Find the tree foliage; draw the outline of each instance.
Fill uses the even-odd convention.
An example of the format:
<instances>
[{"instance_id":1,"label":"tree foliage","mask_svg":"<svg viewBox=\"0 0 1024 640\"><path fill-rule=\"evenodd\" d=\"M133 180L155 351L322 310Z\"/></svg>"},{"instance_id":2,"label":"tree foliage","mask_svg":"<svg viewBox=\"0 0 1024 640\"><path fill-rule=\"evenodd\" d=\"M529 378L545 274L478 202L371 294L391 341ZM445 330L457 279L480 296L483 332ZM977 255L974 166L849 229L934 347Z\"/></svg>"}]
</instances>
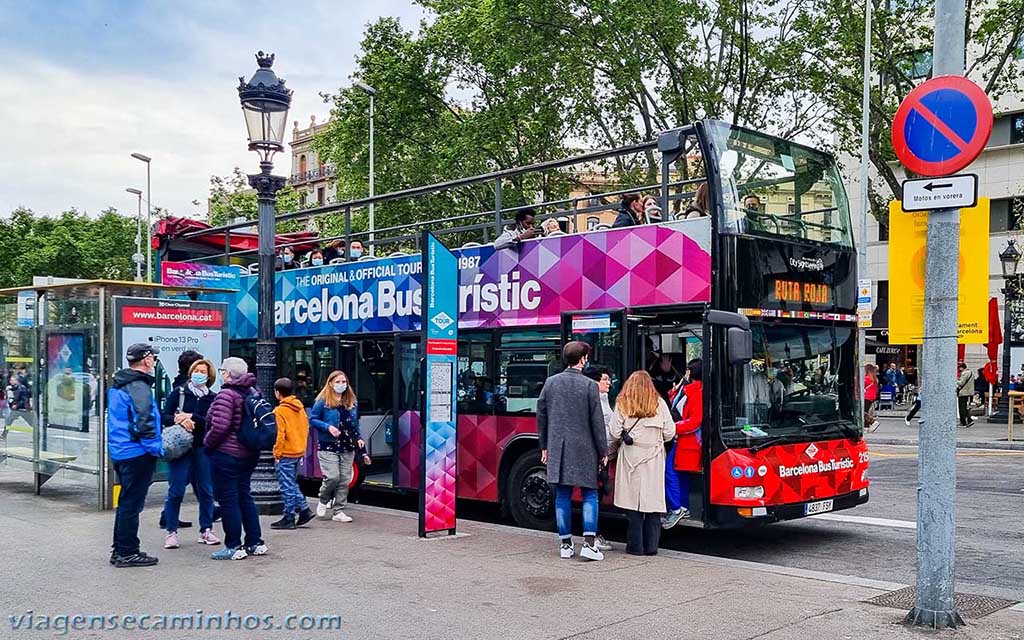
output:
<instances>
[{"instance_id":1,"label":"tree foliage","mask_svg":"<svg viewBox=\"0 0 1024 640\"><path fill-rule=\"evenodd\" d=\"M211 176L207 221L212 225L217 226L230 223L239 217L248 220L256 220L258 216L257 194L249 185L247 176L239 167L235 167L229 176ZM289 185L278 192L276 202L277 213L293 212L299 209L299 196L295 189ZM194 201L195 206L200 206L199 201ZM278 230L287 230L280 226Z\"/></svg>"},{"instance_id":2,"label":"tree foliage","mask_svg":"<svg viewBox=\"0 0 1024 640\"><path fill-rule=\"evenodd\" d=\"M799 4L764 0L420 0L436 17L413 32L403 30L397 19L385 18L369 26L364 37L356 75L376 89L376 182L380 193L558 158L586 149L615 147L650 139L659 131L707 117L723 119L788 136L815 133L827 110L811 95L812 83L801 71L801 46L793 40ZM332 124L317 142L321 155L334 161L341 200L362 197L368 192L367 97L351 87L329 97L334 103ZM464 189L411 203L389 203L377 226L398 225L441 212L460 213L491 208L494 188ZM564 171L505 183L505 206L563 196L574 179ZM657 167L654 155L619 158L610 175L632 184L655 180Z\"/></svg>"},{"instance_id":3,"label":"tree foliage","mask_svg":"<svg viewBox=\"0 0 1024 640\"><path fill-rule=\"evenodd\" d=\"M853 155L859 155L864 0L465 0L419 0L434 16L409 32L394 18L384 18L366 28L355 75L376 88L376 184L381 193L563 157L579 150L614 147L650 139L660 131L710 117ZM930 51L934 19L932 3L921 0L874 0L871 160L881 179L872 195L880 218L899 181L890 165L889 127L899 99L921 80L911 70ZM968 1L969 75L994 97L1021 89L1021 65L1014 60L1024 32L1024 0ZM334 162L342 201L367 195L368 158L368 98L356 88L346 88L324 98L333 102L332 125L316 140L321 156ZM377 207L378 227L487 209L494 205L492 185ZM555 171L547 175L505 183L505 206L560 196L572 183L572 176ZM625 183L654 182L657 168L653 154L624 159L605 169ZM691 168L683 161L676 168L685 174ZM354 219L357 227L365 222L360 211Z\"/></svg>"},{"instance_id":4,"label":"tree foliage","mask_svg":"<svg viewBox=\"0 0 1024 640\"><path fill-rule=\"evenodd\" d=\"M105 209L98 217L91 217L72 209L54 217L40 216L29 209L19 208L14 210L9 218L0 219L0 261L7 267L0 272L0 286L7 287L30 285L34 275L46 275L71 278L133 280L134 268L131 258L135 251L136 219L122 215L112 208Z\"/></svg>"}]
</instances>

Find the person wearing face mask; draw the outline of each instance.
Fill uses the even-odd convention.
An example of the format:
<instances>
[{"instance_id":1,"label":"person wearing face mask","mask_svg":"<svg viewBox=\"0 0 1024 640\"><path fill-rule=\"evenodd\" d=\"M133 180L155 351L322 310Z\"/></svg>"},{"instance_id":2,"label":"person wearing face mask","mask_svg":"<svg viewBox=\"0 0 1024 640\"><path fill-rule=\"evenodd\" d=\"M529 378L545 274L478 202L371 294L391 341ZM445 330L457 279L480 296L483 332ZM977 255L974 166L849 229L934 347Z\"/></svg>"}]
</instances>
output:
<instances>
[{"instance_id":1,"label":"person wearing face mask","mask_svg":"<svg viewBox=\"0 0 1024 640\"><path fill-rule=\"evenodd\" d=\"M362 243L357 240L352 242L349 251L349 260L356 260L360 258L364 255L364 249Z\"/></svg>"},{"instance_id":2,"label":"person wearing face mask","mask_svg":"<svg viewBox=\"0 0 1024 640\"><path fill-rule=\"evenodd\" d=\"M567 369L546 379L538 398L536 415L539 445L541 449L541 463L547 465L547 479L555 494L555 507L561 559L569 559L575 555L571 534L572 496L574 488L579 487L582 495L584 544L579 555L586 559L599 561L605 559L597 544L599 467L607 463L607 439L598 386L582 374L590 355L591 346L581 341L572 341L565 345L562 353Z\"/></svg>"},{"instance_id":3,"label":"person wearing face mask","mask_svg":"<svg viewBox=\"0 0 1024 640\"><path fill-rule=\"evenodd\" d=\"M298 266L295 256L294 251L291 247L284 247L281 252L281 254L277 264L277 270L287 270L297 268Z\"/></svg>"},{"instance_id":4,"label":"person wearing face mask","mask_svg":"<svg viewBox=\"0 0 1024 640\"><path fill-rule=\"evenodd\" d=\"M316 511L317 517L326 518L328 508L333 504L333 521L347 523L353 520L345 512L356 452L365 448L365 442L359 430L359 419L355 393L350 386L348 376L343 371L334 371L329 375L310 412L310 425L318 431L318 459L324 478Z\"/></svg>"},{"instance_id":5,"label":"person wearing face mask","mask_svg":"<svg viewBox=\"0 0 1024 640\"><path fill-rule=\"evenodd\" d=\"M323 253L318 249L314 249L310 254L310 266L317 267L325 265L325 257Z\"/></svg>"},{"instance_id":6,"label":"person wearing face mask","mask_svg":"<svg viewBox=\"0 0 1024 640\"><path fill-rule=\"evenodd\" d=\"M125 355L130 367L116 372L108 396L106 425L108 432L108 453L113 463L121 487L114 524L112 549L110 563L118 568L154 566L159 560L141 551L138 535L139 515L143 510L157 461L163 454L160 414L153 391L155 367L159 350L147 343L136 343L128 347Z\"/></svg>"},{"instance_id":7,"label":"person wearing face mask","mask_svg":"<svg viewBox=\"0 0 1024 640\"><path fill-rule=\"evenodd\" d=\"M524 208L517 211L515 215L515 224L511 226L506 227L494 242L495 249L498 250L516 246L522 241L532 239L541 235L535 227L535 221L536 211L531 208Z\"/></svg>"},{"instance_id":8,"label":"person wearing face mask","mask_svg":"<svg viewBox=\"0 0 1024 640\"><path fill-rule=\"evenodd\" d=\"M206 416L207 432L203 441L210 458L214 495L222 511L222 524L224 531L224 549L211 554L212 560L243 560L250 556L263 556L269 551L263 539L258 509L251 494L251 479L259 459L259 454L246 448L238 438L242 422L246 417L246 397L259 393L253 389L257 379L248 369L246 361L237 357L227 357L221 363L219 374L222 384L221 389L212 402Z\"/></svg>"},{"instance_id":9,"label":"person wearing face mask","mask_svg":"<svg viewBox=\"0 0 1024 640\"><path fill-rule=\"evenodd\" d=\"M165 401L162 414L162 423L166 425L178 424L193 435L193 445L191 450L180 458L168 461L168 490L163 513L167 533L164 548L175 549L181 547L178 535L180 509L187 485L190 483L199 504L200 533L196 543L208 545L219 545L221 541L212 532L215 510L212 481L208 457L203 442L206 431L206 415L216 395L210 388L216 380L213 363L200 358L192 363L188 369L185 382L171 391Z\"/></svg>"}]
</instances>

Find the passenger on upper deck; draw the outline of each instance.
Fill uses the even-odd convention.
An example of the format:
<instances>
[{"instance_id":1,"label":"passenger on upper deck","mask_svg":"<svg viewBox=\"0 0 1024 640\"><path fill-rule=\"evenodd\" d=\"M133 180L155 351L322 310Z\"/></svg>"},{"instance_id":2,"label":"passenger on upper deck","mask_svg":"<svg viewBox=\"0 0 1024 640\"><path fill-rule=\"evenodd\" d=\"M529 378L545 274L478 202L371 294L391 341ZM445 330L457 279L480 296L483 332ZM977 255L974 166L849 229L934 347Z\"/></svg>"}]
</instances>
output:
<instances>
[{"instance_id":1,"label":"passenger on upper deck","mask_svg":"<svg viewBox=\"0 0 1024 640\"><path fill-rule=\"evenodd\" d=\"M709 206L709 185L705 182L699 185L695 193L694 201L686 208L683 217L685 219L693 219L708 216Z\"/></svg>"},{"instance_id":2,"label":"passenger on upper deck","mask_svg":"<svg viewBox=\"0 0 1024 640\"><path fill-rule=\"evenodd\" d=\"M527 208L517 211L515 217L515 225L507 227L504 231L494 242L495 249L502 249L510 247L517 244L522 240L538 237L537 229L534 226L534 219L536 215L536 211L531 208Z\"/></svg>"},{"instance_id":3,"label":"passenger on upper deck","mask_svg":"<svg viewBox=\"0 0 1024 640\"><path fill-rule=\"evenodd\" d=\"M310 252L310 266L321 266L325 263L325 258L323 253L320 249L315 249Z\"/></svg>"},{"instance_id":4,"label":"passenger on upper deck","mask_svg":"<svg viewBox=\"0 0 1024 640\"><path fill-rule=\"evenodd\" d=\"M562 234L563 232L557 219L549 218L542 223L542 229L545 236L549 236L557 234Z\"/></svg>"},{"instance_id":5,"label":"passenger on upper deck","mask_svg":"<svg viewBox=\"0 0 1024 640\"><path fill-rule=\"evenodd\" d=\"M762 213L762 204L759 197L755 194L749 194L743 198L743 207L751 212Z\"/></svg>"},{"instance_id":6,"label":"passenger on upper deck","mask_svg":"<svg viewBox=\"0 0 1024 640\"><path fill-rule=\"evenodd\" d=\"M661 222L663 220L662 211L659 201L655 196L648 195L643 198L644 214L648 222L655 223Z\"/></svg>"},{"instance_id":7,"label":"passenger on upper deck","mask_svg":"<svg viewBox=\"0 0 1024 640\"><path fill-rule=\"evenodd\" d=\"M633 193L622 196L620 208L612 227L617 228L641 225L647 222L644 212L644 208L639 194Z\"/></svg>"},{"instance_id":8,"label":"passenger on upper deck","mask_svg":"<svg viewBox=\"0 0 1024 640\"><path fill-rule=\"evenodd\" d=\"M323 250L323 256L326 263L330 263L331 261L340 257L344 257L344 253L345 241L342 239L336 239L329 242Z\"/></svg>"},{"instance_id":9,"label":"passenger on upper deck","mask_svg":"<svg viewBox=\"0 0 1024 640\"><path fill-rule=\"evenodd\" d=\"M353 240L351 244L349 251L349 259L356 260L363 256L364 248L361 242L357 240Z\"/></svg>"},{"instance_id":10,"label":"passenger on upper deck","mask_svg":"<svg viewBox=\"0 0 1024 640\"><path fill-rule=\"evenodd\" d=\"M294 250L290 247L284 247L277 261L276 270L284 270L293 269L298 267L295 257Z\"/></svg>"}]
</instances>

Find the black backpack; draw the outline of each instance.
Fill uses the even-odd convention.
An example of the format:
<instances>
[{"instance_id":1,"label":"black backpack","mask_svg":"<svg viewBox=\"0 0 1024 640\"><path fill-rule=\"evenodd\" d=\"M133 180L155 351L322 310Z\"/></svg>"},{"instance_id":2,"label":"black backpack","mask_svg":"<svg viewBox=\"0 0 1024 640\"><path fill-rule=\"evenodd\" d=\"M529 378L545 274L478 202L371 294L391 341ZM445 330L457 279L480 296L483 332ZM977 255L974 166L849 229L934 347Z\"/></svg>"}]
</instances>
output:
<instances>
[{"instance_id":1,"label":"black backpack","mask_svg":"<svg viewBox=\"0 0 1024 640\"><path fill-rule=\"evenodd\" d=\"M237 436L240 443L246 448L255 452L272 450L276 442L277 434L277 421L271 405L256 391L244 397L244 412Z\"/></svg>"}]
</instances>

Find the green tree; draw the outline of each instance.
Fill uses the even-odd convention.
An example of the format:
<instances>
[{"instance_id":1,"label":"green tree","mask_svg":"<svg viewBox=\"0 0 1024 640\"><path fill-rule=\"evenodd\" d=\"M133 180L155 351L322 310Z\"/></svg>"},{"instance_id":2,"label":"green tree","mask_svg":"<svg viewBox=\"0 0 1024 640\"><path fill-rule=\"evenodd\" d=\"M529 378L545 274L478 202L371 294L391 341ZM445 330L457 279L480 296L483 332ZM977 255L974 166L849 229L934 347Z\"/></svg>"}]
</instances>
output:
<instances>
[{"instance_id":1,"label":"green tree","mask_svg":"<svg viewBox=\"0 0 1024 640\"><path fill-rule=\"evenodd\" d=\"M207 221L212 225L217 226L230 223L239 217L249 220L256 220L258 216L257 194L249 185L247 176L240 168L235 167L229 176L211 176ZM287 213L299 210L299 195L290 184L277 193L276 206L278 213ZM296 227L296 222L288 225L279 225L278 231L296 230L288 227ZM201 206L200 201L194 201L195 206Z\"/></svg>"},{"instance_id":2,"label":"green tree","mask_svg":"<svg viewBox=\"0 0 1024 640\"><path fill-rule=\"evenodd\" d=\"M376 160L378 192L391 191L557 158L583 149L613 147L650 139L659 131L710 116L787 136L814 136L828 112L814 97L812 81L802 73L803 48L794 39L799 2L728 0L420 0L436 17L413 32L403 30L397 20L387 17L369 26L364 37L356 75L376 89ZM334 161L342 201L367 194L367 98L356 89L343 89L333 96L333 121L316 142L321 155ZM388 203L378 215L378 227L402 224L447 212L452 215L489 209L494 199L491 187L459 190L413 202ZM504 184L506 205L559 197L567 191L574 177L565 171ZM658 172L654 154L619 158L611 169L624 182L653 181ZM685 174L691 168L683 161L677 168Z\"/></svg>"},{"instance_id":3,"label":"green tree","mask_svg":"<svg viewBox=\"0 0 1024 640\"><path fill-rule=\"evenodd\" d=\"M132 280L135 272L130 258L135 251L136 222L134 217L121 216L113 207L105 210L97 217L90 217L73 209L66 211L55 217L39 216L29 209L17 208L7 219L0 219L0 261L8 267L0 273L0 286L7 287L29 285L34 275L48 275L71 278Z\"/></svg>"},{"instance_id":4,"label":"green tree","mask_svg":"<svg viewBox=\"0 0 1024 640\"><path fill-rule=\"evenodd\" d=\"M869 147L870 162L879 177L871 183L869 193L872 214L884 224L888 215L888 203L900 189L891 142L891 124L900 100L920 82L931 75L931 57L934 21L934 3L905 0L889 1L873 0L872 45L873 84L871 89ZM862 67L864 44L864 1L824 0L809 4L796 22L797 37L803 43L808 61L805 70L822 102L829 107L828 130L835 131L837 148L859 157L862 113ZM994 101L1005 94L1022 91L1022 65L1014 62L1024 38L1024 0L995 0L987 2L967 2L968 20L966 38L969 53L967 76L981 86Z\"/></svg>"}]
</instances>

